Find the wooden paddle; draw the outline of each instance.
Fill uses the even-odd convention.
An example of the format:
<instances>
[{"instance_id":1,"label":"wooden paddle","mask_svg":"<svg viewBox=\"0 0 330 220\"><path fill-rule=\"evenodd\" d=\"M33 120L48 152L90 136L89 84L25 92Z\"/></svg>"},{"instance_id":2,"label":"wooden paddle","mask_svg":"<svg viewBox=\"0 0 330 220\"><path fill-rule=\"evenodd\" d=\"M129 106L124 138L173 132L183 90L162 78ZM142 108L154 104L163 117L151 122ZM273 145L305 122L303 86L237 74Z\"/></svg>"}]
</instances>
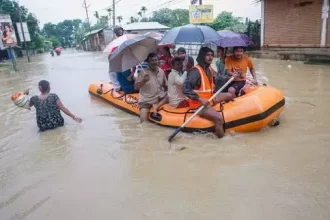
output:
<instances>
[{"instance_id":1,"label":"wooden paddle","mask_svg":"<svg viewBox=\"0 0 330 220\"><path fill-rule=\"evenodd\" d=\"M207 106L202 105L194 114L190 116L186 122L185 122L178 128L169 136L168 141L171 142L171 141L186 125L197 115ZM209 102L210 102L219 94L233 81L235 77L233 76L215 93L208 101Z\"/></svg>"}]
</instances>

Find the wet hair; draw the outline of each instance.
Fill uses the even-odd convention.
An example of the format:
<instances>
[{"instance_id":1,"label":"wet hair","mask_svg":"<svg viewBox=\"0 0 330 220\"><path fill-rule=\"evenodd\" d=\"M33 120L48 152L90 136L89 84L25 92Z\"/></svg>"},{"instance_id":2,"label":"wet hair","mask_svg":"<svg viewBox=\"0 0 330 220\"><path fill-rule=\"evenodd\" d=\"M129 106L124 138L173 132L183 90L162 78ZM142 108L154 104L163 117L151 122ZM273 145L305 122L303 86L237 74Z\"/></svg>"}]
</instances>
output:
<instances>
[{"instance_id":1,"label":"wet hair","mask_svg":"<svg viewBox=\"0 0 330 220\"><path fill-rule=\"evenodd\" d=\"M207 47L201 47L199 51L198 55L196 59L197 63L201 65L204 65L205 61L205 57L207 53L211 52L214 56L214 51L211 49Z\"/></svg>"},{"instance_id":2,"label":"wet hair","mask_svg":"<svg viewBox=\"0 0 330 220\"><path fill-rule=\"evenodd\" d=\"M169 54L171 54L170 49L169 47L164 47L164 50Z\"/></svg>"},{"instance_id":3,"label":"wet hair","mask_svg":"<svg viewBox=\"0 0 330 220\"><path fill-rule=\"evenodd\" d=\"M217 46L217 51L221 51L219 50L224 51L224 48L220 46Z\"/></svg>"},{"instance_id":4,"label":"wet hair","mask_svg":"<svg viewBox=\"0 0 330 220\"><path fill-rule=\"evenodd\" d=\"M238 49L243 49L244 51L245 48L241 46L236 46L238 47L233 47L233 51L237 50Z\"/></svg>"},{"instance_id":5,"label":"wet hair","mask_svg":"<svg viewBox=\"0 0 330 220\"><path fill-rule=\"evenodd\" d=\"M190 63L194 64L194 58L190 56L188 56L188 63Z\"/></svg>"},{"instance_id":6,"label":"wet hair","mask_svg":"<svg viewBox=\"0 0 330 220\"><path fill-rule=\"evenodd\" d=\"M119 26L114 28L114 32L118 38L119 35L119 31L122 30L124 33L124 29L121 27Z\"/></svg>"},{"instance_id":7,"label":"wet hair","mask_svg":"<svg viewBox=\"0 0 330 220\"><path fill-rule=\"evenodd\" d=\"M181 47L179 49L178 47L177 53L182 53L186 54L186 52L185 48Z\"/></svg>"},{"instance_id":8,"label":"wet hair","mask_svg":"<svg viewBox=\"0 0 330 220\"><path fill-rule=\"evenodd\" d=\"M38 85L40 90L42 93L47 92L50 88L50 83L46 80L42 80L40 81L39 81Z\"/></svg>"},{"instance_id":9,"label":"wet hair","mask_svg":"<svg viewBox=\"0 0 330 220\"><path fill-rule=\"evenodd\" d=\"M182 59L178 57L176 57L172 59L172 65L176 64L174 63L181 62L182 64Z\"/></svg>"},{"instance_id":10,"label":"wet hair","mask_svg":"<svg viewBox=\"0 0 330 220\"><path fill-rule=\"evenodd\" d=\"M150 63L149 62L149 61L151 58L158 57L157 53L151 52L153 53L149 53L147 57L146 62Z\"/></svg>"}]
</instances>

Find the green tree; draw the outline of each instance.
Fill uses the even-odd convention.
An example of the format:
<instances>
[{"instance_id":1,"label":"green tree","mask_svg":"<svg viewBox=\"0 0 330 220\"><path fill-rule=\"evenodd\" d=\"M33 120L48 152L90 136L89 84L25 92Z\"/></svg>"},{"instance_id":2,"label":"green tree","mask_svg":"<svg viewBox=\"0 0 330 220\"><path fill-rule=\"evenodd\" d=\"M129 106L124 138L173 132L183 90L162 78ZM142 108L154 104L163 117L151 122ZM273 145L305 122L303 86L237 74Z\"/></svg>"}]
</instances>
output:
<instances>
[{"instance_id":1,"label":"green tree","mask_svg":"<svg viewBox=\"0 0 330 220\"><path fill-rule=\"evenodd\" d=\"M49 37L53 36L58 37L58 33L56 27L56 25L51 23L48 23L44 24L42 32L45 36L49 38Z\"/></svg>"},{"instance_id":2,"label":"green tree","mask_svg":"<svg viewBox=\"0 0 330 220\"><path fill-rule=\"evenodd\" d=\"M145 12L146 14L147 8L144 6L142 6L140 11L142 12L144 17L145 17Z\"/></svg>"},{"instance_id":3,"label":"green tree","mask_svg":"<svg viewBox=\"0 0 330 220\"><path fill-rule=\"evenodd\" d=\"M140 10L137 14L142 18L142 12Z\"/></svg>"},{"instance_id":4,"label":"green tree","mask_svg":"<svg viewBox=\"0 0 330 220\"><path fill-rule=\"evenodd\" d=\"M97 11L96 11L94 15L97 19L99 19L99 15Z\"/></svg>"},{"instance_id":5,"label":"green tree","mask_svg":"<svg viewBox=\"0 0 330 220\"><path fill-rule=\"evenodd\" d=\"M52 42L53 47L56 47L61 46L60 41L55 37L51 37L47 39Z\"/></svg>"},{"instance_id":6,"label":"green tree","mask_svg":"<svg viewBox=\"0 0 330 220\"><path fill-rule=\"evenodd\" d=\"M159 23L167 26L171 26L171 22L172 10L167 8L163 8L153 12L152 17L151 16L150 21L160 22Z\"/></svg>"},{"instance_id":7,"label":"green tree","mask_svg":"<svg viewBox=\"0 0 330 220\"><path fill-rule=\"evenodd\" d=\"M189 16L189 10L185 9L175 9L171 11L170 23L170 27L173 27L182 26L190 23Z\"/></svg>"},{"instance_id":8,"label":"green tree","mask_svg":"<svg viewBox=\"0 0 330 220\"><path fill-rule=\"evenodd\" d=\"M132 16L130 18L130 23L134 23L139 22L139 19Z\"/></svg>"},{"instance_id":9,"label":"green tree","mask_svg":"<svg viewBox=\"0 0 330 220\"><path fill-rule=\"evenodd\" d=\"M121 16L117 16L116 18L119 24L121 24L121 22L123 19L123 17Z\"/></svg>"},{"instance_id":10,"label":"green tree","mask_svg":"<svg viewBox=\"0 0 330 220\"><path fill-rule=\"evenodd\" d=\"M163 8L159 10L153 12L152 17L148 20L158 22L164 25L171 27L175 27L184 25L189 24L189 11L186 9L178 9L172 10L167 8Z\"/></svg>"},{"instance_id":11,"label":"green tree","mask_svg":"<svg viewBox=\"0 0 330 220\"><path fill-rule=\"evenodd\" d=\"M64 20L64 21L59 23L56 25L56 29L59 35L58 36L59 41L60 41L62 46L65 46L70 47L74 42L74 37L75 39L74 32L74 24L72 20Z\"/></svg>"},{"instance_id":12,"label":"green tree","mask_svg":"<svg viewBox=\"0 0 330 220\"><path fill-rule=\"evenodd\" d=\"M107 27L108 26L108 22L109 20L108 16L101 16L98 20L96 24L92 27L92 30L95 30Z\"/></svg>"},{"instance_id":13,"label":"green tree","mask_svg":"<svg viewBox=\"0 0 330 220\"><path fill-rule=\"evenodd\" d=\"M214 21L209 26L218 31L218 30L222 30L226 29L231 30L246 30L246 27L244 23L243 24L243 20L241 17L237 17L233 16L232 12L228 12L224 11L219 14L218 15Z\"/></svg>"},{"instance_id":14,"label":"green tree","mask_svg":"<svg viewBox=\"0 0 330 220\"><path fill-rule=\"evenodd\" d=\"M47 39L43 36L39 34L38 34L35 36L35 40L33 41L33 45L31 45L31 48L36 49L41 49L45 47L45 41Z\"/></svg>"},{"instance_id":15,"label":"green tree","mask_svg":"<svg viewBox=\"0 0 330 220\"><path fill-rule=\"evenodd\" d=\"M140 19L140 22L149 22L151 20L149 18L143 17L144 18Z\"/></svg>"},{"instance_id":16,"label":"green tree","mask_svg":"<svg viewBox=\"0 0 330 220\"><path fill-rule=\"evenodd\" d=\"M68 47L72 46L77 43L76 42L78 37L77 36L79 29L84 28L86 27L82 27L82 21L79 19L75 19L73 20L65 20L57 24L47 23L44 26L42 32L44 36L50 39L55 39L56 37L57 41L59 41L62 46L66 46ZM84 29L84 32L87 32L88 28ZM99 21L103 20L105 19L99 19Z\"/></svg>"}]
</instances>

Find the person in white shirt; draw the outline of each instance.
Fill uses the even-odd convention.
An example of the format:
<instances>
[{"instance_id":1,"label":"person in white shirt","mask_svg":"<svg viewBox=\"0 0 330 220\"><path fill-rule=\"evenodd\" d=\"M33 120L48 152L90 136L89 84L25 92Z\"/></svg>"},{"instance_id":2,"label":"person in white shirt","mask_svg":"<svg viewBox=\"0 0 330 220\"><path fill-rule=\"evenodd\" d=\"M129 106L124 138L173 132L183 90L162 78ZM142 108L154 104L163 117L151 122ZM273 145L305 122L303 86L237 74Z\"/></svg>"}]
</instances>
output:
<instances>
[{"instance_id":1,"label":"person in white shirt","mask_svg":"<svg viewBox=\"0 0 330 220\"><path fill-rule=\"evenodd\" d=\"M109 70L108 72L110 80L113 86L113 87L117 92L121 90L121 86L117 78L117 73L115 72L110 71L110 61L109 63ZM116 27L115 29L114 27L115 38L114 36L113 40L123 35L124 33L124 29L121 27ZM108 59L109 61L111 54L116 50L112 51L111 52L108 57Z\"/></svg>"},{"instance_id":2,"label":"person in white shirt","mask_svg":"<svg viewBox=\"0 0 330 220\"><path fill-rule=\"evenodd\" d=\"M183 74L183 63L181 58L177 57L175 57L172 61L172 69L168 77L168 91L169 105L173 108L182 108L189 107L189 104L186 97L183 93L183 85L185 80L187 76L187 70L186 72L185 70Z\"/></svg>"}]
</instances>

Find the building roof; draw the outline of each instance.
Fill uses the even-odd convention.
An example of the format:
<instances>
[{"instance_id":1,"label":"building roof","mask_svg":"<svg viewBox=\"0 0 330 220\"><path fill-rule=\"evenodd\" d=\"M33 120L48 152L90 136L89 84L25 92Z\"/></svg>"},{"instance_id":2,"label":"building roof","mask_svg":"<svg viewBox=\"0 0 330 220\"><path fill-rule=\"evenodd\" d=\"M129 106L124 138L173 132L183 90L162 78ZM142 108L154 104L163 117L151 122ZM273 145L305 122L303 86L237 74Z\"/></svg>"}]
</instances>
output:
<instances>
[{"instance_id":1,"label":"building roof","mask_svg":"<svg viewBox=\"0 0 330 220\"><path fill-rule=\"evenodd\" d=\"M139 22L137 23L131 23L123 26L123 28L125 31L140 30L163 30L170 29L170 27L168 27L157 22Z\"/></svg>"},{"instance_id":2,"label":"building roof","mask_svg":"<svg viewBox=\"0 0 330 220\"><path fill-rule=\"evenodd\" d=\"M95 34L103 30L105 28L101 28L101 29L94 30L90 32L88 32L88 33L84 35L84 37L88 37L87 36Z\"/></svg>"}]
</instances>

